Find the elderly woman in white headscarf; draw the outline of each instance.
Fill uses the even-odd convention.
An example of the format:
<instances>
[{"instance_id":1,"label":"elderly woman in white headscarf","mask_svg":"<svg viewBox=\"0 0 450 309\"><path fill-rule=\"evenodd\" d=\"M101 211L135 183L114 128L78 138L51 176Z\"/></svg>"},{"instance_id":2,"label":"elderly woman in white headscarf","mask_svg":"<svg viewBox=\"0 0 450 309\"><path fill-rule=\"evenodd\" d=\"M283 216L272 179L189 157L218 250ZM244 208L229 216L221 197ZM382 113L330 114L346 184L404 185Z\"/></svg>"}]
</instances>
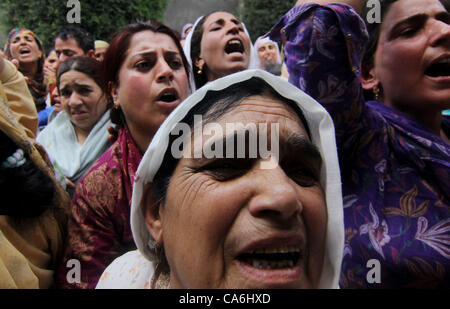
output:
<instances>
[{"instance_id":1,"label":"elderly woman in white headscarf","mask_svg":"<svg viewBox=\"0 0 450 309\"><path fill-rule=\"evenodd\" d=\"M259 58L253 46L248 32L243 22L230 13L222 11L217 11L198 18L188 35L184 44L184 51L187 59L193 70L190 81L192 91L198 89L207 83L221 77L234 73L248 69L257 69L259 66Z\"/></svg>"},{"instance_id":2,"label":"elderly woman in white headscarf","mask_svg":"<svg viewBox=\"0 0 450 309\"><path fill-rule=\"evenodd\" d=\"M284 80L261 70L247 70L211 82L185 100L167 119L158 131L140 163L133 191L131 221L133 236L138 248L116 259L103 274L96 288L337 288L344 243L343 210L334 128L330 116L317 102Z\"/></svg>"},{"instance_id":3,"label":"elderly woman in white headscarf","mask_svg":"<svg viewBox=\"0 0 450 309\"><path fill-rule=\"evenodd\" d=\"M259 68L267 71L275 75L280 76L281 72L282 61L280 51L277 43L269 38L262 36L256 40L254 46L257 52L260 62Z\"/></svg>"}]
</instances>

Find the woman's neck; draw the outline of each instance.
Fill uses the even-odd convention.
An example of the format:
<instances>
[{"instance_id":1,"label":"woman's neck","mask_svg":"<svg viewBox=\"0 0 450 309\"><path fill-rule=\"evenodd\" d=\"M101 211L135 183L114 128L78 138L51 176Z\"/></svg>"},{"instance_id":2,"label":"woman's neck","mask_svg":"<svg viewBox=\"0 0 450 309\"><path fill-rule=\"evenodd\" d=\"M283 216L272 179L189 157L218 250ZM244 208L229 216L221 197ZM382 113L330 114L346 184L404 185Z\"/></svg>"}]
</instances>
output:
<instances>
[{"instance_id":1,"label":"woman's neck","mask_svg":"<svg viewBox=\"0 0 450 309\"><path fill-rule=\"evenodd\" d=\"M128 129L137 147L140 151L143 154L147 149L156 131L150 128L147 128L147 130L140 130L139 128L132 124L131 125L127 124Z\"/></svg>"},{"instance_id":2,"label":"woman's neck","mask_svg":"<svg viewBox=\"0 0 450 309\"><path fill-rule=\"evenodd\" d=\"M389 104L389 102L385 102L386 105L393 107L398 110L407 115L411 118L425 126L437 135L445 139L448 138L445 134L442 129L442 111L434 109L428 108L430 109L421 109L413 108L409 105L395 104Z\"/></svg>"},{"instance_id":3,"label":"woman's neck","mask_svg":"<svg viewBox=\"0 0 450 309\"><path fill-rule=\"evenodd\" d=\"M78 127L74 126L75 131L77 139L77 142L81 145L83 145L85 142L89 134L92 129L92 128L88 130Z\"/></svg>"},{"instance_id":4,"label":"woman's neck","mask_svg":"<svg viewBox=\"0 0 450 309\"><path fill-rule=\"evenodd\" d=\"M31 79L35 79L34 78L37 73L37 62L30 62L28 63L20 63L19 65L19 69L22 74L27 77Z\"/></svg>"}]
</instances>

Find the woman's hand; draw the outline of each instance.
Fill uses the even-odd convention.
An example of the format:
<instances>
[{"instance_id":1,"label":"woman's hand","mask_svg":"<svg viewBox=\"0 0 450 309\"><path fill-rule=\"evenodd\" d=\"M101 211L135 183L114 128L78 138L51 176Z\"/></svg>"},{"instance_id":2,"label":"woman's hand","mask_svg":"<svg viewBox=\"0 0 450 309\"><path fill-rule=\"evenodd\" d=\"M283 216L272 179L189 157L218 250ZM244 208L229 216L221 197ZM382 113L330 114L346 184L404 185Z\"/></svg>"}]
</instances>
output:
<instances>
[{"instance_id":1,"label":"woman's hand","mask_svg":"<svg viewBox=\"0 0 450 309\"><path fill-rule=\"evenodd\" d=\"M48 66L44 66L43 71L44 75L47 80L56 80L56 73L54 69L52 67Z\"/></svg>"},{"instance_id":2,"label":"woman's hand","mask_svg":"<svg viewBox=\"0 0 450 309\"><path fill-rule=\"evenodd\" d=\"M75 184L67 178L66 179L66 184L68 188L75 188Z\"/></svg>"},{"instance_id":3,"label":"woman's hand","mask_svg":"<svg viewBox=\"0 0 450 309\"><path fill-rule=\"evenodd\" d=\"M337 1L323 0L298 0L296 4L297 5L299 5L305 3L314 3L322 5L326 5L332 3L343 3L352 6L355 10L356 12L361 13L362 9L365 4L366 0L343 0Z\"/></svg>"}]
</instances>

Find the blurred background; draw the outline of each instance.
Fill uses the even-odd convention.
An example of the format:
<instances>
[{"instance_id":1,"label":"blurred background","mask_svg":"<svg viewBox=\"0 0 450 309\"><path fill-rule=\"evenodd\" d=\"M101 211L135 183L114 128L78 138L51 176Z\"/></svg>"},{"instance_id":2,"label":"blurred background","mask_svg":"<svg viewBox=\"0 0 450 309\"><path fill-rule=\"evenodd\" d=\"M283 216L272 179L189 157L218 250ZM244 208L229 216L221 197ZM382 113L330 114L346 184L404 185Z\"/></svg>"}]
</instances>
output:
<instances>
[{"instance_id":1,"label":"blurred background","mask_svg":"<svg viewBox=\"0 0 450 309\"><path fill-rule=\"evenodd\" d=\"M91 33L95 39L108 40L121 27L136 20L157 19L180 33L183 25L189 22L194 23L199 16L218 10L225 10L239 17L246 24L253 42L261 35L267 32L277 22L279 18L295 4L296 0L156 0L70 0L29 0L25 1L9 0L0 0L0 46L3 47L8 33L14 27L20 27L27 28L36 33L43 43L45 48L51 47L53 37L62 27L70 25L67 21L67 16L79 3L81 23L77 25Z\"/></svg>"}]
</instances>

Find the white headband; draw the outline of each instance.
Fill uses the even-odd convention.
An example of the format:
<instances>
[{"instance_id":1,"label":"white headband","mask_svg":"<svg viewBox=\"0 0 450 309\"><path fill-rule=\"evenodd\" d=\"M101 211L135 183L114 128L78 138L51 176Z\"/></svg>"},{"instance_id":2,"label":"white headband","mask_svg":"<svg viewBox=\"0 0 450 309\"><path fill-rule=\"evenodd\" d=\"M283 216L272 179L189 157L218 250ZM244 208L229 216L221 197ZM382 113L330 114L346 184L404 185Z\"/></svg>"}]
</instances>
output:
<instances>
[{"instance_id":1,"label":"white headband","mask_svg":"<svg viewBox=\"0 0 450 309\"><path fill-rule=\"evenodd\" d=\"M277 55L277 63L281 64L282 62L279 46L278 46L277 42L274 41L267 37L261 36L256 41L254 45L256 51L258 52L259 47L267 43L270 43L274 45L276 49ZM263 69L261 66L259 67Z\"/></svg>"},{"instance_id":2,"label":"white headband","mask_svg":"<svg viewBox=\"0 0 450 309\"><path fill-rule=\"evenodd\" d=\"M196 87L194 79L194 71L193 73L194 68L191 57L191 43L193 34L195 31L197 26L200 21L204 16L200 16L195 22L194 25L188 35L187 35L183 49L186 57L190 66L191 72L190 71L189 81L191 88L192 92L196 90ZM257 52L252 43L250 44L251 48L250 53L250 61L248 69L255 69L259 68L260 62ZM248 36L251 43L251 39L248 31L244 23L242 22L243 27L245 32Z\"/></svg>"},{"instance_id":3,"label":"white headband","mask_svg":"<svg viewBox=\"0 0 450 309\"><path fill-rule=\"evenodd\" d=\"M254 77L259 77L269 84L280 95L295 102L303 113L311 133L311 141L320 151L323 161L323 166L321 176L321 183L326 195L328 221L327 226L326 247L321 280L320 281L320 288L337 288L344 245L344 227L340 172L336 147L334 126L331 117L321 105L309 96L283 79L262 70L246 70L219 79L205 85L190 96L172 112L158 130L151 143L146 151L138 168L133 190L131 213L131 224L134 240L140 252L151 261L155 261L155 252L156 244L146 227L142 210L140 206L145 184L152 182L162 163L169 143L170 134L173 129L188 113L193 107L203 99L209 90L222 90L234 84L248 80Z\"/></svg>"}]
</instances>

